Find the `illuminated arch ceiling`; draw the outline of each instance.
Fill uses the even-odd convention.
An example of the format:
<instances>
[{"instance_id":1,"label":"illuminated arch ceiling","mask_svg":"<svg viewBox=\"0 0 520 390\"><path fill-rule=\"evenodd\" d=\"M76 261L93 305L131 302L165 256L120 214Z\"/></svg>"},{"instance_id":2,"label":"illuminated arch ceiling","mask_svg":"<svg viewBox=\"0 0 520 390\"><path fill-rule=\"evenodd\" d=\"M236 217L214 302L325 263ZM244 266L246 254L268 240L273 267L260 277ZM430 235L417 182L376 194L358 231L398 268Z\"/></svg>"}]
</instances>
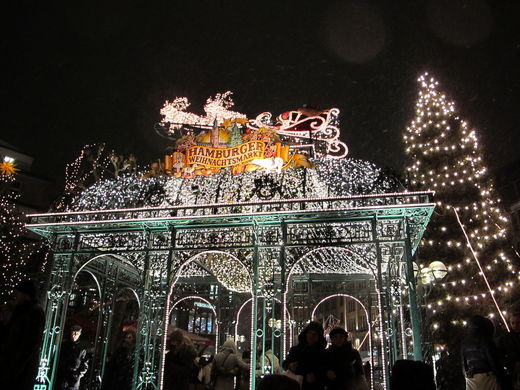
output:
<instances>
[{"instance_id":1,"label":"illuminated arch ceiling","mask_svg":"<svg viewBox=\"0 0 520 390\"><path fill-rule=\"evenodd\" d=\"M291 275L319 273L336 274L367 274L375 278L377 264L375 251L372 247L353 245L348 248L336 247L323 247L313 249L300 258L293 266L290 271ZM241 293L251 292L251 276L245 267L237 258L230 254L218 251L208 251L196 255L182 266L178 273L178 278L205 277L214 277L227 289ZM261 274L259 280L261 284L264 279Z\"/></svg>"},{"instance_id":2,"label":"illuminated arch ceiling","mask_svg":"<svg viewBox=\"0 0 520 390\"><path fill-rule=\"evenodd\" d=\"M375 277L376 275L377 260L375 250L369 246L351 245L348 249L340 247L324 247L314 249L307 253L299 260L295 263L290 272L292 275L299 274L323 273L336 274L368 274Z\"/></svg>"},{"instance_id":3,"label":"illuminated arch ceiling","mask_svg":"<svg viewBox=\"0 0 520 390\"><path fill-rule=\"evenodd\" d=\"M223 286L229 290L241 293L251 292L251 278L247 269L236 257L231 254L219 251L208 251L197 254L182 266L177 275L177 279L181 278L200 277L209 277L214 276Z\"/></svg>"}]
</instances>

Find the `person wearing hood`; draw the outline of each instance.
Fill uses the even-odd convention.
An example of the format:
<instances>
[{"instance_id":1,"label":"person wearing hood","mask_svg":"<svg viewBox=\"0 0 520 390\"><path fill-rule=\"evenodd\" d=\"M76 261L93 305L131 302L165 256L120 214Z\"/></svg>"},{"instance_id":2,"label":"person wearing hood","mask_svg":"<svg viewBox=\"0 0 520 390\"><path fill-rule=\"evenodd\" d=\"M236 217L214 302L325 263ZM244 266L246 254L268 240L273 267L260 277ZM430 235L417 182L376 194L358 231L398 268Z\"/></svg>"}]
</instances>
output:
<instances>
[{"instance_id":1,"label":"person wearing hood","mask_svg":"<svg viewBox=\"0 0 520 390\"><path fill-rule=\"evenodd\" d=\"M168 352L165 357L164 374L164 381L163 390L189 390L190 381L195 365L195 359L197 355L196 351L190 339L184 336L181 330L177 329L168 336Z\"/></svg>"},{"instance_id":2,"label":"person wearing hood","mask_svg":"<svg viewBox=\"0 0 520 390\"><path fill-rule=\"evenodd\" d=\"M298 344L291 348L286 358L286 367L292 372L303 377L302 390L322 390L324 387L324 362L326 342L322 325L317 322L310 322L298 336Z\"/></svg>"},{"instance_id":3,"label":"person wearing hood","mask_svg":"<svg viewBox=\"0 0 520 390\"><path fill-rule=\"evenodd\" d=\"M260 377L264 374L279 374L281 373L279 361L278 357L275 354L272 349L272 340L266 340L265 347L264 349L260 343L257 356L256 372L256 376ZM262 371L262 365L264 369Z\"/></svg>"},{"instance_id":4,"label":"person wearing hood","mask_svg":"<svg viewBox=\"0 0 520 390\"><path fill-rule=\"evenodd\" d=\"M500 383L504 379L505 373L499 362L499 358L496 346L493 341L494 326L491 320L479 315L475 315L469 320L468 325L467 334L462 343L462 359L466 380L466 390L501 390Z\"/></svg>"},{"instance_id":5,"label":"person wearing hood","mask_svg":"<svg viewBox=\"0 0 520 390\"><path fill-rule=\"evenodd\" d=\"M351 344L348 340L348 333L342 328L333 328L329 334L331 344L325 352L325 370L326 376L325 381L327 389L334 390L356 387L354 388L367 388L363 369L361 356L357 350L353 348Z\"/></svg>"},{"instance_id":6,"label":"person wearing hood","mask_svg":"<svg viewBox=\"0 0 520 390\"><path fill-rule=\"evenodd\" d=\"M214 390L233 390L234 386L234 378L239 374L241 370L244 371L249 369L249 365L243 362L237 351L237 347L232 339L227 339L219 350L214 359L212 369L212 376L214 379Z\"/></svg>"},{"instance_id":7,"label":"person wearing hood","mask_svg":"<svg viewBox=\"0 0 520 390\"><path fill-rule=\"evenodd\" d=\"M37 300L37 293L35 284L29 280L23 280L16 286L13 293L14 299L14 307L11 319L7 329L6 341L0 352L0 389L21 390L32 390L35 383L38 367L39 351L42 339L45 319L43 310Z\"/></svg>"}]
</instances>

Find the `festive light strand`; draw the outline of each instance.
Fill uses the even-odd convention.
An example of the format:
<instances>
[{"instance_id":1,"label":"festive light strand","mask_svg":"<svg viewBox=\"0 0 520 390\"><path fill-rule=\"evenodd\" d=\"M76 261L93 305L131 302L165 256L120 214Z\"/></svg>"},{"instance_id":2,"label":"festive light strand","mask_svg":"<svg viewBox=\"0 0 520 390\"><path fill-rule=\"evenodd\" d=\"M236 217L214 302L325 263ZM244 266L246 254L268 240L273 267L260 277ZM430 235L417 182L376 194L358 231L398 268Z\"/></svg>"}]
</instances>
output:
<instances>
[{"instance_id":1,"label":"festive light strand","mask_svg":"<svg viewBox=\"0 0 520 390\"><path fill-rule=\"evenodd\" d=\"M508 332L510 331L507 321L503 315L502 312L494 295L491 287L484 271L478 258L478 256L474 249L468 236L464 226L461 221L458 213L456 209L453 209L454 213L467 241L468 245L475 260L481 272L481 276L482 276L487 286L492 299L499 314Z\"/></svg>"}]
</instances>

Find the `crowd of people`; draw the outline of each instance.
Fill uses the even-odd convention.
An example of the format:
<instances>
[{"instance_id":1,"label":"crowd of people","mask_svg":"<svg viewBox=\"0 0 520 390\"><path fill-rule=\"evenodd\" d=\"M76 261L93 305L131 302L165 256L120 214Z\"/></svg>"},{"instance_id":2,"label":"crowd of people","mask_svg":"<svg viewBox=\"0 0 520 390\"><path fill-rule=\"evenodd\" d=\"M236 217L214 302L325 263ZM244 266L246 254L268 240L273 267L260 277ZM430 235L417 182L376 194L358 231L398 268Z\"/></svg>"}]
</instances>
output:
<instances>
[{"instance_id":1,"label":"crowd of people","mask_svg":"<svg viewBox=\"0 0 520 390\"><path fill-rule=\"evenodd\" d=\"M391 369L389 386L391 390L449 390L453 389L480 390L520 390L520 312L511 315L511 331L501 337L498 341L498 346L493 343L494 327L490 320L479 315L470 319L459 357L444 351L436 364L436 378L432 366L420 361L397 360ZM282 364L271 348L271 341L266 342L265 348L257 351L255 365L252 372L256 375L257 389L264 390L350 390L383 389L379 383L371 383L372 377L369 362L364 364L359 353L348 340L348 334L343 328L334 328L329 332L330 343L328 347L323 327L318 322L310 322L298 336L298 343L290 349ZM249 390L251 366L251 351L245 351L240 355L233 340L229 338L214 356L209 356L197 351L190 339L181 330L175 330L168 337L164 371L164 390ZM462 385L456 381L458 375L464 379Z\"/></svg>"},{"instance_id":2,"label":"crowd of people","mask_svg":"<svg viewBox=\"0 0 520 390\"><path fill-rule=\"evenodd\" d=\"M163 390L249 390L251 372L256 376L257 388L263 390L351 390L381 389L380 384L373 381L368 361L364 364L358 351L353 348L344 329L336 327L329 332L330 343L328 347L322 325L311 321L298 336L298 342L281 362L272 349L272 340L267 341L256 353L256 362L251 361L251 351L238 352L235 342L231 339L226 340L215 354L208 353L207 347L197 350L186 332L177 329L168 334L167 351L164 361ZM493 322L485 317L477 315L469 319L460 353L443 352L435 364L436 378L432 366L420 361L397 360L391 369L390 390L420 389L425 390L501 390L520 390L520 311L510 315L510 330L495 341ZM16 286L11 303L0 310L0 389L32 390L38 367L38 357L44 326L44 311L38 303L35 285L29 281L23 281ZM54 390L81 390L82 380L90 368L87 348L81 341L82 327L74 323L64 334L60 348ZM120 344L108 355L103 376L99 381L100 389L131 390L135 369L136 332L128 328L122 335Z\"/></svg>"},{"instance_id":3,"label":"crowd of people","mask_svg":"<svg viewBox=\"0 0 520 390\"><path fill-rule=\"evenodd\" d=\"M283 384L294 382L298 389L309 390L325 390L323 389L340 390L354 389L359 390L369 389L359 352L353 348L344 329L336 328L330 334L331 344L328 349L323 328L319 323L311 322L299 336L299 343L291 349L281 365L278 358L271 348L271 341L266 342L266 347L258 350L257 357L253 372L259 384L277 377L283 377L283 379L273 379ZM168 336L168 351L166 355L164 369L164 390L175 390L211 389L218 390L249 390L251 357L250 351L238 352L235 342L231 339L226 340L212 359L201 364L202 355L197 353L191 341L178 329Z\"/></svg>"}]
</instances>

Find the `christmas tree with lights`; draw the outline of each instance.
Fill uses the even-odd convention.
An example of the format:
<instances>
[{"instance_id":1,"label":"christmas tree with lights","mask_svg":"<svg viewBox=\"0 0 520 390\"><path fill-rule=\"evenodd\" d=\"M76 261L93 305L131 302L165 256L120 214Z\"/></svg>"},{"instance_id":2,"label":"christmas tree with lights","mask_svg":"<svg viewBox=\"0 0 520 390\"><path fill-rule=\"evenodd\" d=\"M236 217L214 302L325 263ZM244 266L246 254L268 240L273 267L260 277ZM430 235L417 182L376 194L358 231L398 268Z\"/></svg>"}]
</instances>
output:
<instances>
[{"instance_id":1,"label":"christmas tree with lights","mask_svg":"<svg viewBox=\"0 0 520 390\"><path fill-rule=\"evenodd\" d=\"M0 165L0 274L0 303L6 303L10 296L14 288L20 281L26 277L25 272L28 258L33 249L33 245L24 238L24 225L22 220L22 216L17 209L15 202L18 195L11 191L11 185L14 180L15 169L13 163L8 161L3 161Z\"/></svg>"},{"instance_id":2,"label":"christmas tree with lights","mask_svg":"<svg viewBox=\"0 0 520 390\"><path fill-rule=\"evenodd\" d=\"M404 140L408 160L407 173L411 190L435 190L436 209L421 244L416 261L419 265L418 276L426 303L426 333L431 333L435 344L447 344L451 350L461 334L466 321L471 315L480 314L495 319L495 324L505 327L504 323L514 302L512 297L519 278L510 251L511 246L506 238L508 220L502 210L485 162L476 131L458 116L453 102L438 90L438 83L426 73L419 78L419 94L415 109L415 117L405 131Z\"/></svg>"}]
</instances>

